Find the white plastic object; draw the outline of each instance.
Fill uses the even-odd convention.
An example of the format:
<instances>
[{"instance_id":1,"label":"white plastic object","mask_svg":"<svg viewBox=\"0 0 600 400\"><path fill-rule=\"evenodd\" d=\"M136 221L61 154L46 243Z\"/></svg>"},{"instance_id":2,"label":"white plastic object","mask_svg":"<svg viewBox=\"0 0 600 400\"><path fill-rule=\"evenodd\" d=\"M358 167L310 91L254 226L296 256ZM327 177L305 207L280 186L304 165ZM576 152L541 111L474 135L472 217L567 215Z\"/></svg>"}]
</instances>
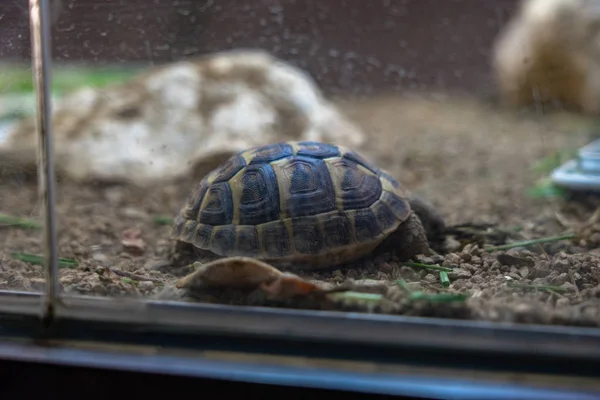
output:
<instances>
[{"instance_id":1,"label":"white plastic object","mask_svg":"<svg viewBox=\"0 0 600 400\"><path fill-rule=\"evenodd\" d=\"M600 138L579 149L578 154L576 158L567 162L554 170L551 176L552 181L556 184L574 190L580 190L596 192L600 192Z\"/></svg>"}]
</instances>

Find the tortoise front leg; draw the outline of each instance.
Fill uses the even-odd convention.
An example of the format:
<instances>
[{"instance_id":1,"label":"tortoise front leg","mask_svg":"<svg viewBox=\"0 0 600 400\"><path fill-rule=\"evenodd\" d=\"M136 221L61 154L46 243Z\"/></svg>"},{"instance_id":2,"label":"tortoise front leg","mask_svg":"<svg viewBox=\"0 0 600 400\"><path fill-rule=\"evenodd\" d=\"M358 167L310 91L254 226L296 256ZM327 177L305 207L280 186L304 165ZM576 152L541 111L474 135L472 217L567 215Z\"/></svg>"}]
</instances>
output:
<instances>
[{"instance_id":1,"label":"tortoise front leg","mask_svg":"<svg viewBox=\"0 0 600 400\"><path fill-rule=\"evenodd\" d=\"M422 225L426 232L427 238L431 241L435 241L440 238L441 238L445 230L445 223L441 215L431 203L423 197L415 194L412 194L409 199L409 203L411 208L421 221Z\"/></svg>"},{"instance_id":2,"label":"tortoise front leg","mask_svg":"<svg viewBox=\"0 0 600 400\"><path fill-rule=\"evenodd\" d=\"M435 254L430 247L425 229L421 221L416 212L412 212L407 220L402 223L395 232L394 232L386 239L395 255L402 261L406 261L413 258L417 255L421 254L426 255L431 255Z\"/></svg>"}]
</instances>

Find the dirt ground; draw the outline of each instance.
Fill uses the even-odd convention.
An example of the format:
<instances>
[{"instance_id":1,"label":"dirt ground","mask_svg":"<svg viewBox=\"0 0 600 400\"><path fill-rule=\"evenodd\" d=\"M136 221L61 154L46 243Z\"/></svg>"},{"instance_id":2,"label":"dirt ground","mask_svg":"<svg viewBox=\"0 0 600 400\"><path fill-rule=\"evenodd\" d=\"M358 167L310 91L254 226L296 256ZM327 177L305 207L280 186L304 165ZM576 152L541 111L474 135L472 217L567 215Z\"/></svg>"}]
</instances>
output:
<instances>
[{"instance_id":1,"label":"dirt ground","mask_svg":"<svg viewBox=\"0 0 600 400\"><path fill-rule=\"evenodd\" d=\"M337 284L353 284L356 290L381 295L376 303L346 300L326 307L410 315L548 324L600 325L600 223L591 220L599 202L596 196L572 196L568 199L536 197L527 194L537 179L531 169L543 159L565 149L575 149L592 140L591 122L583 117L566 114L545 115L499 109L475 100L439 95L416 95L338 101L340 108L370 135L369 143L363 153L394 175L409 188L431 200L451 227L441 255L417 260L423 263L449 267L450 287L442 288L438 271L402 265L387 253L373 257L347 268L301 275L306 278ZM109 296L138 296L158 299L323 308L322 304L295 302L272 304L259 297L240 292L182 293L171 286L185 269L173 267L168 261L173 247L169 239L170 225L159 220L164 217L173 218L198 178L190 179L144 190L122 186L79 185L61 179L58 192L60 245L61 257L76 260L79 266L61 268L61 288L68 293ZM42 254L41 232L6 225L0 232L3 245L0 257L0 290L43 290L44 282L41 266L16 259L14 253ZM23 217L38 215L36 186L33 179L5 170L0 180L0 212ZM561 234L567 231L574 231L577 238L489 253L483 246ZM404 280L410 290L428 293L467 293L471 296L464 301L442 302L411 298L398 282ZM122 245L126 230L139 230L141 241L138 253Z\"/></svg>"}]
</instances>

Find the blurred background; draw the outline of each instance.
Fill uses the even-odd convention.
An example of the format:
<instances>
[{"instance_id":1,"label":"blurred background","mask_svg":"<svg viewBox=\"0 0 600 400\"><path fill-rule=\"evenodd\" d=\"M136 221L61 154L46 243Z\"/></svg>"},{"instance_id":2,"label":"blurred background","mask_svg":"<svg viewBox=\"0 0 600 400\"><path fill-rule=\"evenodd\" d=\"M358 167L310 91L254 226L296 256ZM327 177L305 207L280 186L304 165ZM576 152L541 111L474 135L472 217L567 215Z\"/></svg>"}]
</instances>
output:
<instances>
[{"instance_id":1,"label":"blurred background","mask_svg":"<svg viewBox=\"0 0 600 400\"><path fill-rule=\"evenodd\" d=\"M307 2L291 0L231 1L203 1L135 0L129 1L53 0L54 19L52 48L55 61L84 62L96 64L133 62L142 64L171 62L192 56L241 47L260 48L309 72L323 89L330 93L368 93L376 90L425 89L481 92L492 84L489 60L494 39L518 4L517 0L499 0L488 2L473 0L418 0L361 2L340 0L333 3ZM3 59L30 60L28 10L26 1L6 1L2 6L2 25L0 29L0 55Z\"/></svg>"}]
</instances>

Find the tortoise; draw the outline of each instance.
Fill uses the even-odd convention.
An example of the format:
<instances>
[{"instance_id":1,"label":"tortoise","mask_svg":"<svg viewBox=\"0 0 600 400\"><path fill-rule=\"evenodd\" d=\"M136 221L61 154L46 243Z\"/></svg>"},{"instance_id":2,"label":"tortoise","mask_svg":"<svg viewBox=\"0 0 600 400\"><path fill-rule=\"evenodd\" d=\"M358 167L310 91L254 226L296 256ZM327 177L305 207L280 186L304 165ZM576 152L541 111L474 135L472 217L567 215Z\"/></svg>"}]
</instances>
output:
<instances>
[{"instance_id":1,"label":"tortoise","mask_svg":"<svg viewBox=\"0 0 600 400\"><path fill-rule=\"evenodd\" d=\"M289 141L269 144L241 151L204 177L190 195L173 222L172 237L178 244L193 249L196 254L211 258L248 257L265 262L280 268L321 269L349 263L364 258L378 248L391 248L400 260L408 260L418 254L431 254L429 243L444 228L444 222L429 203L420 197L414 196L391 175L375 166L360 154L342 146L311 141Z\"/></svg>"}]
</instances>

